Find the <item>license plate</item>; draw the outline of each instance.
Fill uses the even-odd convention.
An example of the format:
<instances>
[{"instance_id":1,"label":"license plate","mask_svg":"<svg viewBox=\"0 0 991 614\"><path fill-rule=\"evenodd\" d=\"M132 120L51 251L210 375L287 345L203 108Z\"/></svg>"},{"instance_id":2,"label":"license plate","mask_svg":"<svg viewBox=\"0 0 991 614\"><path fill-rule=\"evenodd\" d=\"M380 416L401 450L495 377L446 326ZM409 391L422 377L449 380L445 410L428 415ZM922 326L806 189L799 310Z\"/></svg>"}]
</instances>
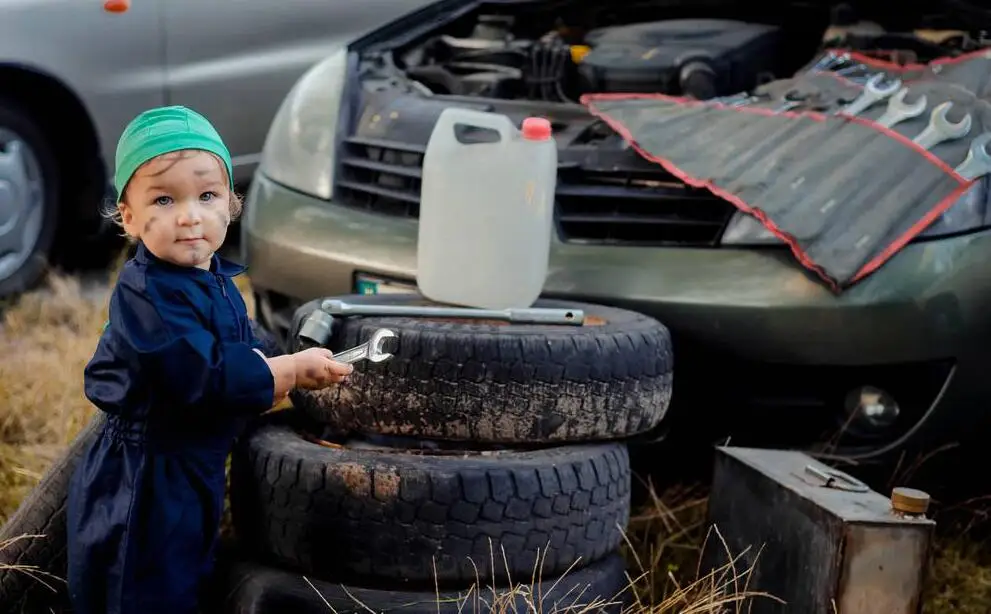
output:
<instances>
[{"instance_id":1,"label":"license plate","mask_svg":"<svg viewBox=\"0 0 991 614\"><path fill-rule=\"evenodd\" d=\"M371 295L380 294L404 294L415 293L418 291L415 284L394 280L389 280L363 274L357 274L355 277L355 293Z\"/></svg>"}]
</instances>

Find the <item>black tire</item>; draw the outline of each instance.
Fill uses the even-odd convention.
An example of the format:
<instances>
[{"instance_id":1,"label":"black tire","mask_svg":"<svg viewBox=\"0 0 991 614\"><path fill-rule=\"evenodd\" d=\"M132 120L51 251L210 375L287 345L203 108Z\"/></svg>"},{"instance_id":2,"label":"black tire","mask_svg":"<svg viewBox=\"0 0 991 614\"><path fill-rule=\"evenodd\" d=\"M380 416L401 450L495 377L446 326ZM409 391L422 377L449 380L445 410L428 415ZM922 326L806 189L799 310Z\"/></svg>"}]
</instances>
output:
<instances>
[{"instance_id":1,"label":"black tire","mask_svg":"<svg viewBox=\"0 0 991 614\"><path fill-rule=\"evenodd\" d=\"M377 578L408 582L408 586L433 587L435 582L460 588L472 584L477 576L494 580L530 578L540 555L544 574L559 574L574 564L584 566L618 548L629 519L630 466L626 445L617 443L552 448L546 450L422 455L400 450L329 448L306 440L289 426L269 423L239 444L232 462L232 514L236 535L256 554L299 571L320 577L367 583Z\"/></svg>"},{"instance_id":2,"label":"black tire","mask_svg":"<svg viewBox=\"0 0 991 614\"><path fill-rule=\"evenodd\" d=\"M541 300L536 306L583 309L592 326L525 325L403 318L362 317L339 320L329 346L335 352L365 341L376 328L387 327L399 334L394 358L381 364L358 363L348 383L319 391L294 391L291 402L317 420L339 431L485 443L564 443L625 438L648 431L661 422L671 399L673 358L669 331L659 322L640 313L592 304ZM341 297L348 302L399 305L424 302L417 295L356 296ZM296 350L300 324L320 303L314 300L297 310L288 343Z\"/></svg>"},{"instance_id":3,"label":"black tire","mask_svg":"<svg viewBox=\"0 0 991 614\"><path fill-rule=\"evenodd\" d=\"M542 612L619 612L630 599L624 561L621 555L613 554L586 568L570 571L559 578L549 577L527 578L526 582L507 589L494 588L482 581L480 586L462 591L440 591L410 592L369 589L316 580L293 573L246 562L238 563L227 576L228 591L223 612L227 614L262 614L275 613L310 614L356 614L401 612L405 614L479 614L483 612L532 612L535 606Z\"/></svg>"},{"instance_id":4,"label":"black tire","mask_svg":"<svg viewBox=\"0 0 991 614\"><path fill-rule=\"evenodd\" d=\"M8 129L17 134L30 149L39 164L43 184L44 206L39 237L29 256L19 268L6 278L0 278L0 298L6 298L23 292L36 286L47 268L58 222L61 178L55 156L41 129L28 113L18 104L6 98L0 97L0 129Z\"/></svg>"},{"instance_id":5,"label":"black tire","mask_svg":"<svg viewBox=\"0 0 991 614\"><path fill-rule=\"evenodd\" d=\"M65 582L67 566L66 503L69 480L81 456L99 436L105 422L105 414L99 413L83 428L60 458L56 460L14 513L0 529L0 543L26 535L44 535L40 537L18 540L0 551L0 614L68 611L69 605ZM11 569L6 566L30 566L57 577L39 576L41 581L22 571Z\"/></svg>"}]
</instances>

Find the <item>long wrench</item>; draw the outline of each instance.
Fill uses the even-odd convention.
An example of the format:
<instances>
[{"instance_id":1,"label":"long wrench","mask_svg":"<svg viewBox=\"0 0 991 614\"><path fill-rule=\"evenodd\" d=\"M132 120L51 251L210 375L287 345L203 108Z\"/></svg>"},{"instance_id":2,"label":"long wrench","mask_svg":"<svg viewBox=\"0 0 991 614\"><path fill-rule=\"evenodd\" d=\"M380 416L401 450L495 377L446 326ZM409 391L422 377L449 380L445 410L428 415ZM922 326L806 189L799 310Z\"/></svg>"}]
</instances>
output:
<instances>
[{"instance_id":1,"label":"long wrench","mask_svg":"<svg viewBox=\"0 0 991 614\"><path fill-rule=\"evenodd\" d=\"M966 179L971 180L991 172L991 157L988 153L986 147L991 141L991 132L985 132L973 139L971 146L965 159L960 165L956 167L955 172Z\"/></svg>"},{"instance_id":2,"label":"long wrench","mask_svg":"<svg viewBox=\"0 0 991 614\"><path fill-rule=\"evenodd\" d=\"M864 90L859 97L850 104L836 112L838 113L853 116L857 115L872 106L876 103L892 95L901 88L901 80L895 79L888 85L882 86L885 76L880 73L870 78L865 85Z\"/></svg>"},{"instance_id":3,"label":"long wrench","mask_svg":"<svg viewBox=\"0 0 991 614\"><path fill-rule=\"evenodd\" d=\"M831 69L837 68L850 61L850 53L837 54L831 50L809 70L813 72L820 71L825 71Z\"/></svg>"},{"instance_id":4,"label":"long wrench","mask_svg":"<svg viewBox=\"0 0 991 614\"><path fill-rule=\"evenodd\" d=\"M573 309L531 308L496 310L450 307L440 307L389 305L351 304L335 299L326 299L321 304L321 310L333 316L376 316L449 318L505 321L515 323L540 324L556 324L582 326L585 318L583 310Z\"/></svg>"},{"instance_id":5,"label":"long wrench","mask_svg":"<svg viewBox=\"0 0 991 614\"><path fill-rule=\"evenodd\" d=\"M916 143L927 150L940 143L965 136L970 131L972 120L969 113L965 114L961 121L954 124L947 119L947 114L953 103L950 100L935 107L931 114L929 123L925 129L912 140Z\"/></svg>"},{"instance_id":6,"label":"long wrench","mask_svg":"<svg viewBox=\"0 0 991 614\"><path fill-rule=\"evenodd\" d=\"M875 121L876 123L889 128L900 122L917 117L923 113L927 106L927 99L924 94L920 95L918 99L912 104L905 103L905 98L908 93L908 89L903 87L888 100L887 110Z\"/></svg>"},{"instance_id":7,"label":"long wrench","mask_svg":"<svg viewBox=\"0 0 991 614\"><path fill-rule=\"evenodd\" d=\"M381 328L374 331L368 341L364 343L334 355L333 360L344 363L354 363L364 359L374 363L382 362L392 357L392 354L384 351L383 346L386 339L395 338L396 334L392 331L388 329Z\"/></svg>"}]
</instances>

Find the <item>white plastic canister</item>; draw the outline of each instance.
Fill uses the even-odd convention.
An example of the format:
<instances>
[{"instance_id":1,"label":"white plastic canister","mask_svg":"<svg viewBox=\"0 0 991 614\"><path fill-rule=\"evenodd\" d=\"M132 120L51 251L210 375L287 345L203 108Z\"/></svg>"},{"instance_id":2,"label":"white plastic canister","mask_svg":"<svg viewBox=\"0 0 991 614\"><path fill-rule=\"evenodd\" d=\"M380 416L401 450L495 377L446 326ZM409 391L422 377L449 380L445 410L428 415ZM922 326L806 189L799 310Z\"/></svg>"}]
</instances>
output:
<instances>
[{"instance_id":1,"label":"white plastic canister","mask_svg":"<svg viewBox=\"0 0 991 614\"><path fill-rule=\"evenodd\" d=\"M443 110L429 139L423 162L417 257L417 282L420 292L432 301L486 309L524 308L532 306L542 291L547 274L553 219L553 206L557 175L557 148L547 119L527 117L520 131L506 115L453 107Z\"/></svg>"}]
</instances>

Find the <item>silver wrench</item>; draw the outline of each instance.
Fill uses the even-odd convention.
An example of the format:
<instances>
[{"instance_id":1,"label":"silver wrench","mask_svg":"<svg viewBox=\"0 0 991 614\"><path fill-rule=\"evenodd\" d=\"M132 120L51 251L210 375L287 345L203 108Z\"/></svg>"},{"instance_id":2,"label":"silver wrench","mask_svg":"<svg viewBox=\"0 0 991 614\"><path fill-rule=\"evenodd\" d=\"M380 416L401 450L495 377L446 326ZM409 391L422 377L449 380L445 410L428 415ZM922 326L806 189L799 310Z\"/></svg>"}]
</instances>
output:
<instances>
[{"instance_id":1,"label":"silver wrench","mask_svg":"<svg viewBox=\"0 0 991 614\"><path fill-rule=\"evenodd\" d=\"M831 50L810 69L812 72L829 70L843 65L850 61L850 53L837 54Z\"/></svg>"},{"instance_id":2,"label":"silver wrench","mask_svg":"<svg viewBox=\"0 0 991 614\"><path fill-rule=\"evenodd\" d=\"M739 107L746 106L753 103L761 100L760 97L751 95L745 98L733 101L727 106L735 107Z\"/></svg>"},{"instance_id":3,"label":"silver wrench","mask_svg":"<svg viewBox=\"0 0 991 614\"><path fill-rule=\"evenodd\" d=\"M904 101L908 92L908 88L902 88L888 100L887 110L875 121L876 123L889 128L900 122L917 117L923 113L927 106L927 99L925 95L920 95L916 102L907 105Z\"/></svg>"},{"instance_id":4,"label":"silver wrench","mask_svg":"<svg viewBox=\"0 0 991 614\"><path fill-rule=\"evenodd\" d=\"M901 80L895 79L888 85L882 86L885 75L879 73L870 78L865 85L864 90L858 98L848 105L836 112L840 114L855 116L872 106L876 103L892 95L901 88Z\"/></svg>"},{"instance_id":5,"label":"silver wrench","mask_svg":"<svg viewBox=\"0 0 991 614\"><path fill-rule=\"evenodd\" d=\"M955 172L968 180L971 180L991 172L991 157L988 153L986 147L991 141L991 132L985 132L972 140L971 146L965 159L960 165L956 167Z\"/></svg>"},{"instance_id":6,"label":"silver wrench","mask_svg":"<svg viewBox=\"0 0 991 614\"><path fill-rule=\"evenodd\" d=\"M801 106L802 102L800 101L787 101L778 107L774 109L773 113L779 113L786 112L794 108Z\"/></svg>"},{"instance_id":7,"label":"silver wrench","mask_svg":"<svg viewBox=\"0 0 991 614\"><path fill-rule=\"evenodd\" d=\"M383 344L386 339L396 337L395 333L388 329L381 328L374 331L368 341L351 349L345 350L333 356L333 360L344 363L354 363L364 359L374 363L382 362L392 357L392 354L383 351Z\"/></svg>"},{"instance_id":8,"label":"silver wrench","mask_svg":"<svg viewBox=\"0 0 991 614\"><path fill-rule=\"evenodd\" d=\"M940 143L965 136L970 130L972 122L970 114L966 113L961 121L955 124L949 122L946 115L953 104L950 100L935 107L931 114L929 123L925 129L912 140L916 143L927 150Z\"/></svg>"}]
</instances>

